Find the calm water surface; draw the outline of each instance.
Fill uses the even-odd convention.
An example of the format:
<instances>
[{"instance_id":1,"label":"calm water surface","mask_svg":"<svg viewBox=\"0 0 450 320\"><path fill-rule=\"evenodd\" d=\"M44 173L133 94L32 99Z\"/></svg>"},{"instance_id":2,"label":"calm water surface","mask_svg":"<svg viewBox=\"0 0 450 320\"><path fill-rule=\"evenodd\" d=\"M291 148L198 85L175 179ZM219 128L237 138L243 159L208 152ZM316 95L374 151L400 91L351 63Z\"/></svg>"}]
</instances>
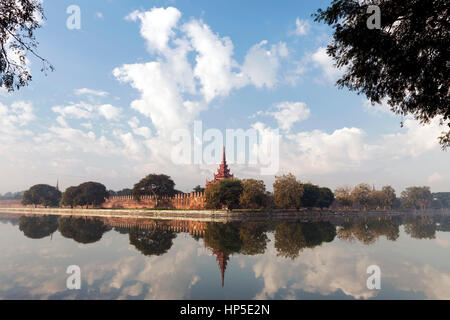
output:
<instances>
[{"instance_id":1,"label":"calm water surface","mask_svg":"<svg viewBox=\"0 0 450 320\"><path fill-rule=\"evenodd\" d=\"M0 214L0 299L450 299L450 215L420 216L331 217L322 219L308 218L272 221L210 222L195 221L104 218L75 218L51 216L15 216ZM66 289L67 269L69 265L78 265L81 270L81 290ZM381 290L367 289L367 268L372 264L381 268Z\"/></svg>"}]
</instances>

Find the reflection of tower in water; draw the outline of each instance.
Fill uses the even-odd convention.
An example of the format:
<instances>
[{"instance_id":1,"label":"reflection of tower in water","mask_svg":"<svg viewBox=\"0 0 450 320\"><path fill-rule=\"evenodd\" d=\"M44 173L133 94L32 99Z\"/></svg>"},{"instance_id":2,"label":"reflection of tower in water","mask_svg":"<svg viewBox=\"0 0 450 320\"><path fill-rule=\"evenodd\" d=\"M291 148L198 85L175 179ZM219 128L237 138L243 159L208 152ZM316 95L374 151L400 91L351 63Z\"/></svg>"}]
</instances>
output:
<instances>
[{"instance_id":1,"label":"reflection of tower in water","mask_svg":"<svg viewBox=\"0 0 450 320\"><path fill-rule=\"evenodd\" d=\"M225 272L228 260L229 260L229 255L224 253L225 252L217 251L217 250L212 253L217 256L216 257L217 262L218 262L221 273L221 286L224 287L224 280Z\"/></svg>"},{"instance_id":2,"label":"reflection of tower in water","mask_svg":"<svg viewBox=\"0 0 450 320\"><path fill-rule=\"evenodd\" d=\"M165 221L140 218L115 218L111 217L107 218L102 217L97 219L102 221L107 225L112 227L128 229L137 227L141 230L151 230L156 229L173 231L177 233L182 232L186 232L193 236L204 239L207 223L203 221L183 220L173 220ZM229 255L217 249L212 249L212 253L216 256L216 260L219 266L222 280L221 284L224 288L224 280L227 264L229 259ZM205 240L203 246L211 248Z\"/></svg>"}]
</instances>

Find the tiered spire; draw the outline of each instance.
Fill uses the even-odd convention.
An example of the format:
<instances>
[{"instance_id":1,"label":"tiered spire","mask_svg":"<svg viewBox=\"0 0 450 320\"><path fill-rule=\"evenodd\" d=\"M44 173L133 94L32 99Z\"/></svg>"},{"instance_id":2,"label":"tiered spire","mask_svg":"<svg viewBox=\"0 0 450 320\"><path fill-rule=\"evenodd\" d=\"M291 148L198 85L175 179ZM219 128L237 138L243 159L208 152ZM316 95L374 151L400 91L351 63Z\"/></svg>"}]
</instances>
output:
<instances>
[{"instance_id":1,"label":"tiered spire","mask_svg":"<svg viewBox=\"0 0 450 320\"><path fill-rule=\"evenodd\" d=\"M214 174L214 179L211 181L206 180L206 186L207 186L211 183L215 182L219 180L230 178L231 178L235 177L230 173L230 169L228 167L226 160L225 145L223 148L223 158L218 170L216 174Z\"/></svg>"}]
</instances>

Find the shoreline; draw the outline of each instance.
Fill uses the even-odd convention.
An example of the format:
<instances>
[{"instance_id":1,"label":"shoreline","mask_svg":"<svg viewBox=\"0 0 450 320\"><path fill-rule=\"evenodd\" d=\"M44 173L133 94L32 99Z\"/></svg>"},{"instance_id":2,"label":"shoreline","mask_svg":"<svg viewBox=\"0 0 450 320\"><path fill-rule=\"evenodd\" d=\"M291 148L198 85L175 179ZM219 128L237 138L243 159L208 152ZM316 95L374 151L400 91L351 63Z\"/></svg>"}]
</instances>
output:
<instances>
[{"instance_id":1,"label":"shoreline","mask_svg":"<svg viewBox=\"0 0 450 320\"><path fill-rule=\"evenodd\" d=\"M16 207L4 208L0 207L0 216L9 214L20 215L48 215L69 216L92 217L121 218L128 218L143 219L147 218L168 220L173 219L191 219L207 221L214 221L221 220L225 221L248 219L269 219L286 218L290 219L311 217L311 218L342 217L349 217L362 216L366 217L375 216L394 216L408 214L418 214L422 215L437 214L449 214L450 210L404 211L340 211L330 210L318 211L314 210L292 211L237 211L215 210L180 210L118 209L112 209L100 208L96 209L68 208L46 208Z\"/></svg>"}]
</instances>

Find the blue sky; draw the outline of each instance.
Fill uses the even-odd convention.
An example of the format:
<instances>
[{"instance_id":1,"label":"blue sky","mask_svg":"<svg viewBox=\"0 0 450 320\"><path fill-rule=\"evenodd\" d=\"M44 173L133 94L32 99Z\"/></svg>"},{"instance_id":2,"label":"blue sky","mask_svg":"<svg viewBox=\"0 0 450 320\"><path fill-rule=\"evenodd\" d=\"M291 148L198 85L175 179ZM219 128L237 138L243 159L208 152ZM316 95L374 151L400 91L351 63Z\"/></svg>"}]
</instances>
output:
<instances>
[{"instance_id":1,"label":"blue sky","mask_svg":"<svg viewBox=\"0 0 450 320\"><path fill-rule=\"evenodd\" d=\"M366 182L379 187L390 184L399 192L408 185L430 185L433 191L445 191L450 179L449 154L440 151L436 138L440 132L437 119L429 127L421 127L415 120L394 115L383 105L368 108L365 97L336 87L334 83L341 71L334 68L324 50L331 38L331 29L313 21L311 14L327 5L330 1L286 1L282 4L271 1L117 1L107 0L87 1L55 1L45 0L43 4L47 20L36 34L39 43L38 52L54 65L56 70L46 76L39 72L40 62L31 56L29 65L34 79L29 86L11 94L0 91L0 111L4 129L0 131L0 151L4 155L0 161L0 193L25 189L36 183L55 183L58 178L63 188L89 180L102 181L108 188L117 189L131 186L148 173L163 172L172 176L180 190L186 191L210 178L216 168L214 164L178 166L171 162L170 153L173 145L167 135L179 127L191 129L194 121L202 121L204 128L216 128L220 130L258 127L259 131L281 129L280 168L278 174L293 172L301 180L334 187ZM78 5L81 11L81 30L71 30L66 27L67 9L71 5ZM270 190L274 175L261 177L248 166L231 164L236 176L262 178ZM403 119L406 126L399 127ZM185 107L188 100L192 107Z\"/></svg>"}]
</instances>

